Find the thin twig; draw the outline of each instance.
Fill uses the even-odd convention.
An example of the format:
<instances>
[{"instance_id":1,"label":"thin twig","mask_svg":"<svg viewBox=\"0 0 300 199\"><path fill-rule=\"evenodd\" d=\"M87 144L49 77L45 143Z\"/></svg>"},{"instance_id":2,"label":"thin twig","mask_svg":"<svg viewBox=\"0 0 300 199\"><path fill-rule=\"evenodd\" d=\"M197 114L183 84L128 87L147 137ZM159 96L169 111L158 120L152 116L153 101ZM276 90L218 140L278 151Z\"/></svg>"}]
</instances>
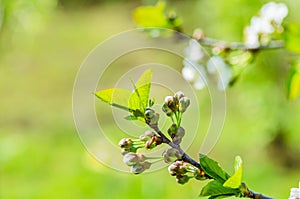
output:
<instances>
[{"instance_id":1,"label":"thin twig","mask_svg":"<svg viewBox=\"0 0 300 199\"><path fill-rule=\"evenodd\" d=\"M281 40L276 40L272 41L267 45L261 45L258 47L253 48L249 47L244 43L240 42L229 42L215 39L206 37L204 37L199 39L195 38L200 44L204 46L215 47L219 47L225 50L244 50L253 51L271 49L277 49L284 48L284 42Z\"/></svg>"}]
</instances>

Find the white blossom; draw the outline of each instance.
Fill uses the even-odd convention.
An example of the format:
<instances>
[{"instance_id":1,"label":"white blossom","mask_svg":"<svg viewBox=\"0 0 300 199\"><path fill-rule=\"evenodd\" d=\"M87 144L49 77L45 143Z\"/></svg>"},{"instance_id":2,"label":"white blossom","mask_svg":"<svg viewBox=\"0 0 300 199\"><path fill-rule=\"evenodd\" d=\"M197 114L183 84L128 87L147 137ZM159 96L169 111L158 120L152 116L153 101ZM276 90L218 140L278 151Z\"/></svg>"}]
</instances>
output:
<instances>
[{"instance_id":1,"label":"white blossom","mask_svg":"<svg viewBox=\"0 0 300 199\"><path fill-rule=\"evenodd\" d=\"M245 45L249 48L256 48L260 46L259 37L259 36L255 30L253 30L254 28L250 26L248 26L247 28L246 26L244 33L246 36L245 41Z\"/></svg>"},{"instance_id":2,"label":"white blossom","mask_svg":"<svg viewBox=\"0 0 300 199\"><path fill-rule=\"evenodd\" d=\"M256 48L260 46L261 44L265 44L266 40L268 43L268 39L273 32L280 27L283 20L287 15L288 14L288 10L287 6L283 3L280 3L270 2L262 6L259 16L255 16L251 18L251 21L249 26L245 27L244 31L245 37L245 45L250 48Z\"/></svg>"},{"instance_id":3,"label":"white blossom","mask_svg":"<svg viewBox=\"0 0 300 199\"><path fill-rule=\"evenodd\" d=\"M195 80L196 74L196 69L193 67L191 62L188 61L190 60L184 59L183 63L184 67L183 66L182 72L183 78L187 81L191 82L191 81Z\"/></svg>"},{"instance_id":4,"label":"white blossom","mask_svg":"<svg viewBox=\"0 0 300 199\"><path fill-rule=\"evenodd\" d=\"M195 89L200 90L206 87L206 79L207 77L206 72L203 65L196 63L193 62L187 59L184 59L183 64L184 66L182 70L182 75L185 80L194 84Z\"/></svg>"},{"instance_id":5,"label":"white blossom","mask_svg":"<svg viewBox=\"0 0 300 199\"><path fill-rule=\"evenodd\" d=\"M200 75L194 83L194 86L196 90L201 90L205 88L206 87L206 83L204 79L203 79Z\"/></svg>"},{"instance_id":6,"label":"white blossom","mask_svg":"<svg viewBox=\"0 0 300 199\"><path fill-rule=\"evenodd\" d=\"M274 21L275 23L279 25L281 24L283 19L287 16L288 12L288 10L287 6L283 3L280 3L270 2L266 4L261 8L260 16L267 21L271 22Z\"/></svg>"},{"instance_id":7,"label":"white blossom","mask_svg":"<svg viewBox=\"0 0 300 199\"><path fill-rule=\"evenodd\" d=\"M196 40L192 39L189 41L189 45L185 50L185 52L184 50L187 59L193 61L193 62L197 62L201 60L203 57L203 53L200 45Z\"/></svg>"},{"instance_id":8,"label":"white blossom","mask_svg":"<svg viewBox=\"0 0 300 199\"><path fill-rule=\"evenodd\" d=\"M300 199L300 181L299 184L299 188L291 188L290 195L289 199Z\"/></svg>"},{"instance_id":9,"label":"white blossom","mask_svg":"<svg viewBox=\"0 0 300 199\"><path fill-rule=\"evenodd\" d=\"M212 56L207 63L207 69L210 74L216 74L218 78L218 88L221 90L225 90L229 83L232 76L232 73L230 68L224 61L222 57L218 56Z\"/></svg>"}]
</instances>

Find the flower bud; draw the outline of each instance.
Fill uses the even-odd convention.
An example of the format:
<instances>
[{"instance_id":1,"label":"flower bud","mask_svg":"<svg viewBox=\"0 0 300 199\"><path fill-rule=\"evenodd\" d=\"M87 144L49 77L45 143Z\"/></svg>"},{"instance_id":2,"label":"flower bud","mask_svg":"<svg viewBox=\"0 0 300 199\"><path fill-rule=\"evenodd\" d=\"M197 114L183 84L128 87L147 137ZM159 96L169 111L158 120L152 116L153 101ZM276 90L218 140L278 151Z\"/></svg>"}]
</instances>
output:
<instances>
[{"instance_id":1,"label":"flower bud","mask_svg":"<svg viewBox=\"0 0 300 199\"><path fill-rule=\"evenodd\" d=\"M174 98L178 99L178 101L182 98L184 97L184 93L181 91L179 91L174 94Z\"/></svg>"},{"instance_id":2,"label":"flower bud","mask_svg":"<svg viewBox=\"0 0 300 199\"><path fill-rule=\"evenodd\" d=\"M168 106L173 104L174 103L173 98L172 96L166 96L165 99L165 104Z\"/></svg>"},{"instance_id":3,"label":"flower bud","mask_svg":"<svg viewBox=\"0 0 300 199\"><path fill-rule=\"evenodd\" d=\"M174 100L173 96L166 96L165 98L165 102L166 106L174 112L178 110L178 100Z\"/></svg>"},{"instance_id":4,"label":"flower bud","mask_svg":"<svg viewBox=\"0 0 300 199\"><path fill-rule=\"evenodd\" d=\"M206 175L205 174L204 171L200 171L199 169L196 169L194 173L194 176L196 180L205 180L208 178L204 176Z\"/></svg>"},{"instance_id":5,"label":"flower bud","mask_svg":"<svg viewBox=\"0 0 300 199\"><path fill-rule=\"evenodd\" d=\"M175 176L177 175L177 171L176 173L177 169L177 166L173 164L171 164L168 168L168 173L169 171L170 175Z\"/></svg>"},{"instance_id":6,"label":"flower bud","mask_svg":"<svg viewBox=\"0 0 300 199\"><path fill-rule=\"evenodd\" d=\"M157 125L159 118L159 114L157 113L155 113L155 111L149 108L147 108L145 112L145 120L148 125Z\"/></svg>"},{"instance_id":7,"label":"flower bud","mask_svg":"<svg viewBox=\"0 0 300 199\"><path fill-rule=\"evenodd\" d=\"M177 136L176 134L172 139L172 142L175 144L179 145L182 141L182 137Z\"/></svg>"},{"instance_id":8,"label":"flower bud","mask_svg":"<svg viewBox=\"0 0 300 199\"><path fill-rule=\"evenodd\" d=\"M135 174L139 174L146 170L147 169L149 169L151 165L151 163L146 161L147 162L141 163L136 164L131 167L131 172Z\"/></svg>"},{"instance_id":9,"label":"flower bud","mask_svg":"<svg viewBox=\"0 0 300 199\"><path fill-rule=\"evenodd\" d=\"M119 145L122 149L123 148L128 149L133 147L133 141L129 138L124 138L120 140Z\"/></svg>"},{"instance_id":10,"label":"flower bud","mask_svg":"<svg viewBox=\"0 0 300 199\"><path fill-rule=\"evenodd\" d=\"M169 163L173 162L178 159L181 158L180 152L177 150L173 148L171 148L167 149L167 150L163 152L163 155L165 163Z\"/></svg>"},{"instance_id":11,"label":"flower bud","mask_svg":"<svg viewBox=\"0 0 300 199\"><path fill-rule=\"evenodd\" d=\"M145 117L150 119L154 117L155 115L155 111L153 109L147 108L145 112Z\"/></svg>"},{"instance_id":12,"label":"flower bud","mask_svg":"<svg viewBox=\"0 0 300 199\"><path fill-rule=\"evenodd\" d=\"M140 154L135 154L137 153L128 152L130 153L125 154L123 158L123 162L129 166L132 166L139 163L144 161L145 159L144 155Z\"/></svg>"},{"instance_id":13,"label":"flower bud","mask_svg":"<svg viewBox=\"0 0 300 199\"><path fill-rule=\"evenodd\" d=\"M127 149L122 149L121 152L122 155L125 155L131 151L125 150Z\"/></svg>"},{"instance_id":14,"label":"flower bud","mask_svg":"<svg viewBox=\"0 0 300 199\"><path fill-rule=\"evenodd\" d=\"M168 104L163 104L162 109L163 112L166 113L167 116L172 116L174 112L166 105Z\"/></svg>"},{"instance_id":15,"label":"flower bud","mask_svg":"<svg viewBox=\"0 0 300 199\"><path fill-rule=\"evenodd\" d=\"M176 124L173 124L168 130L168 132L172 139L172 142L176 144L180 144L184 135L185 135L185 131L183 127L181 127L177 128Z\"/></svg>"},{"instance_id":16,"label":"flower bud","mask_svg":"<svg viewBox=\"0 0 300 199\"><path fill-rule=\"evenodd\" d=\"M186 173L187 172L186 168L187 164L181 160L178 160L176 161L169 166L168 169L169 173L174 176L175 175L182 175Z\"/></svg>"},{"instance_id":17,"label":"flower bud","mask_svg":"<svg viewBox=\"0 0 300 199\"><path fill-rule=\"evenodd\" d=\"M189 181L189 177L186 175L177 175L176 178L177 183L182 184L184 184L188 182Z\"/></svg>"},{"instance_id":18,"label":"flower bud","mask_svg":"<svg viewBox=\"0 0 300 199\"><path fill-rule=\"evenodd\" d=\"M185 134L185 129L184 128L180 126L177 130L176 132L176 136L177 136L182 138Z\"/></svg>"},{"instance_id":19,"label":"flower bud","mask_svg":"<svg viewBox=\"0 0 300 199\"><path fill-rule=\"evenodd\" d=\"M190 104L190 99L186 97L184 97L180 99L179 102L179 110L180 112L184 113Z\"/></svg>"},{"instance_id":20,"label":"flower bud","mask_svg":"<svg viewBox=\"0 0 300 199\"><path fill-rule=\"evenodd\" d=\"M175 124L173 124L169 127L168 132L169 136L172 138L176 135L177 129L177 125Z\"/></svg>"},{"instance_id":21,"label":"flower bud","mask_svg":"<svg viewBox=\"0 0 300 199\"><path fill-rule=\"evenodd\" d=\"M142 135L141 135L139 139L142 141L147 141L151 139L155 134L152 130L148 130Z\"/></svg>"},{"instance_id":22,"label":"flower bud","mask_svg":"<svg viewBox=\"0 0 300 199\"><path fill-rule=\"evenodd\" d=\"M162 142L161 138L156 136L155 134L153 137L152 135L152 138L146 142L145 148L148 149L152 149L158 145L160 145Z\"/></svg>"}]
</instances>

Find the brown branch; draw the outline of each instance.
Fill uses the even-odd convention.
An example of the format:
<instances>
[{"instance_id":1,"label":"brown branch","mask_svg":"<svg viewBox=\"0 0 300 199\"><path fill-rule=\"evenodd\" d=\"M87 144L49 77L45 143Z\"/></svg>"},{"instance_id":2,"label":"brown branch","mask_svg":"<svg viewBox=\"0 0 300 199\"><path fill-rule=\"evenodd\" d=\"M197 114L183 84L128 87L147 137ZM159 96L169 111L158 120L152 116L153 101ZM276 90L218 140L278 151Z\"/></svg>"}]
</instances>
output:
<instances>
[{"instance_id":1,"label":"brown branch","mask_svg":"<svg viewBox=\"0 0 300 199\"><path fill-rule=\"evenodd\" d=\"M179 151L180 155L181 155L181 159L185 162L189 163L198 168L202 171L202 169L199 163L193 159L181 149L180 145L178 145L169 140L161 131L158 127L157 125L149 125L161 138L162 139L162 143L166 143L167 144L173 148Z\"/></svg>"},{"instance_id":2,"label":"brown branch","mask_svg":"<svg viewBox=\"0 0 300 199\"><path fill-rule=\"evenodd\" d=\"M180 158L185 162L189 163L202 171L203 171L201 167L199 162L196 161L187 154L181 149L180 145L174 143L165 136L164 133L162 133L157 124L153 124L155 125L149 125L160 137L162 139L162 143L168 144L168 145L177 150L178 150L182 157ZM243 186L246 187L247 191L244 196L245 197L256 199L273 199L273 198L257 193L248 189L245 183L243 183ZM212 179L210 176L206 175L206 176L208 179Z\"/></svg>"},{"instance_id":3,"label":"brown branch","mask_svg":"<svg viewBox=\"0 0 300 199\"><path fill-rule=\"evenodd\" d=\"M274 199L268 196L263 195L250 190L248 190L248 195L245 197L256 199Z\"/></svg>"}]
</instances>

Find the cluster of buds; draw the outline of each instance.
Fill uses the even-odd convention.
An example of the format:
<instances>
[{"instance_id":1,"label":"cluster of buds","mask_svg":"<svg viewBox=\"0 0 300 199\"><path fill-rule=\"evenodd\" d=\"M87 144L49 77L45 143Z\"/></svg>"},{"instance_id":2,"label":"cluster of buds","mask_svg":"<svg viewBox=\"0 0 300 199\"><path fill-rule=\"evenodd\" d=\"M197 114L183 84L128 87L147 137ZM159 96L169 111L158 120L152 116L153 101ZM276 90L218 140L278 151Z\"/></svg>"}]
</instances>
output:
<instances>
[{"instance_id":1,"label":"cluster of buds","mask_svg":"<svg viewBox=\"0 0 300 199\"><path fill-rule=\"evenodd\" d=\"M168 167L168 170L171 175L176 177L176 181L180 184L184 184L188 182L190 180L188 179L194 178L197 180L204 180L206 179L205 174L204 172L192 165L181 160L178 160L176 161Z\"/></svg>"},{"instance_id":2,"label":"cluster of buds","mask_svg":"<svg viewBox=\"0 0 300 199\"><path fill-rule=\"evenodd\" d=\"M140 148L144 147L145 143L142 141L135 139L128 138L124 138L120 140L119 145L122 149L122 154L124 155L130 152L134 152L134 153L136 152L138 148Z\"/></svg>"},{"instance_id":3,"label":"cluster of buds","mask_svg":"<svg viewBox=\"0 0 300 199\"><path fill-rule=\"evenodd\" d=\"M172 124L168 130L168 133L171 138L172 138L172 142L175 144L179 144L178 145L181 143L182 139L185 134L185 130L184 128L180 126L181 127L177 127L177 125L176 124Z\"/></svg>"},{"instance_id":4,"label":"cluster of buds","mask_svg":"<svg viewBox=\"0 0 300 199\"><path fill-rule=\"evenodd\" d=\"M139 174L145 170L150 168L151 163L147 161L144 161L147 159L144 155L136 153L139 148L153 149L153 148L162 143L162 141L161 137L157 136L153 131L149 130L148 130L137 139L125 138L124 138L120 140L119 145L122 149L123 161L126 164L131 167L131 172L135 174Z\"/></svg>"},{"instance_id":5,"label":"cluster of buds","mask_svg":"<svg viewBox=\"0 0 300 199\"><path fill-rule=\"evenodd\" d=\"M147 131L137 139L125 138L121 139L119 143L119 145L122 149L122 154L124 155L130 152L134 152L134 153L140 148L152 149L158 145L159 145L163 142L162 141L161 137L157 136L153 131L149 130Z\"/></svg>"},{"instance_id":6,"label":"cluster of buds","mask_svg":"<svg viewBox=\"0 0 300 199\"><path fill-rule=\"evenodd\" d=\"M174 96L168 96L165 98L165 102L162 107L162 110L168 115L166 116L171 116L178 111L182 113L186 111L186 110L190 104L190 99L187 97L185 97L183 92L179 91L175 93Z\"/></svg>"},{"instance_id":7,"label":"cluster of buds","mask_svg":"<svg viewBox=\"0 0 300 199\"><path fill-rule=\"evenodd\" d=\"M146 170L150 168L151 164L150 162L146 161L145 162L146 158L144 155L131 152L124 154L123 161L124 163L131 167L131 172L135 174L139 174Z\"/></svg>"}]
</instances>

